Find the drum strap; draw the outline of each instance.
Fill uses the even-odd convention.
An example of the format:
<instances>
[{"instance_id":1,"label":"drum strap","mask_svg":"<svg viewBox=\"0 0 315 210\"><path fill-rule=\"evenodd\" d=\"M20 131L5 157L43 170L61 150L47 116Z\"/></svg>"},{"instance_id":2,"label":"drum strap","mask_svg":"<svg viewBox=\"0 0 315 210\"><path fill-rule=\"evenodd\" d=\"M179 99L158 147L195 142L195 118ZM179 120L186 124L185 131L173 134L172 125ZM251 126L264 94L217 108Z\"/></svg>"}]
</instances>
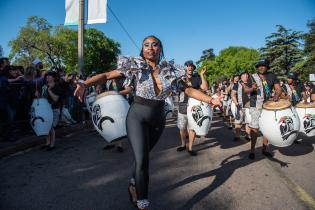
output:
<instances>
[{"instance_id":1,"label":"drum strap","mask_svg":"<svg viewBox=\"0 0 315 210\"><path fill-rule=\"evenodd\" d=\"M238 82L238 91L237 92L238 96L237 94L238 98L238 102L242 108L243 106L242 96L243 94L243 87L241 83L242 82Z\"/></svg>"},{"instance_id":2,"label":"drum strap","mask_svg":"<svg viewBox=\"0 0 315 210\"><path fill-rule=\"evenodd\" d=\"M257 73L252 75L257 85L259 91L257 91L257 96L256 107L258 108L262 108L262 107L264 100L264 90L262 82L258 74Z\"/></svg>"},{"instance_id":3,"label":"drum strap","mask_svg":"<svg viewBox=\"0 0 315 210\"><path fill-rule=\"evenodd\" d=\"M286 90L287 94L291 97L292 96L292 92L291 87L287 84L285 84L286 88Z\"/></svg>"}]
</instances>

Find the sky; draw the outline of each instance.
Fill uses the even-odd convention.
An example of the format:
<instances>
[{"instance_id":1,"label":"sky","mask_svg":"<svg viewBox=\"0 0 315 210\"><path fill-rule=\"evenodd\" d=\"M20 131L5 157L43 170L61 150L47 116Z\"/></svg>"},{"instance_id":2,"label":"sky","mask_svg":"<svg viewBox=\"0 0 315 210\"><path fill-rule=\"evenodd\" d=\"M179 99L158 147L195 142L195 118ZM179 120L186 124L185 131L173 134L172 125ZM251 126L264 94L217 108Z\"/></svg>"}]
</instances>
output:
<instances>
[{"instance_id":1,"label":"sky","mask_svg":"<svg viewBox=\"0 0 315 210\"><path fill-rule=\"evenodd\" d=\"M243 46L257 49L265 45L265 37L276 31L276 25L282 25L290 29L304 32L308 32L307 22L315 17L315 0L189 0L161 0L157 1L133 0L108 0L109 5L140 48L144 37L153 34L160 38L164 46L165 56L168 60L175 59L176 63L182 64L187 60L198 61L204 49L213 48L216 55L221 50L230 46ZM44 18L53 25L63 25L65 16L65 0L0 0L0 44L3 48L5 57L10 53L8 42L16 37L21 27L25 25L29 16L39 16ZM108 36L121 44L122 55L139 55L139 50L135 47L108 9L108 22L104 24L96 24L86 26L96 28L104 32Z\"/></svg>"}]
</instances>

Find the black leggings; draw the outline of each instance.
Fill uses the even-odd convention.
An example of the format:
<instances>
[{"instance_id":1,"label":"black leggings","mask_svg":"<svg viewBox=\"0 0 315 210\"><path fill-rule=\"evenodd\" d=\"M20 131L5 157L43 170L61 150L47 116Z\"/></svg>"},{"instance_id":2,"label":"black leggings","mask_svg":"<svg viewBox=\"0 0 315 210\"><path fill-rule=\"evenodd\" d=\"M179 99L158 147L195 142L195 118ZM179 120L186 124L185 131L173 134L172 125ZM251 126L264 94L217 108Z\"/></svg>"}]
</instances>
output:
<instances>
[{"instance_id":1,"label":"black leggings","mask_svg":"<svg viewBox=\"0 0 315 210\"><path fill-rule=\"evenodd\" d=\"M135 162L135 170L133 174L134 175L138 200L148 199L149 168L149 153L157 142L161 135L164 129L165 125L164 105L164 101L153 101L156 103L149 103L151 100L140 98L135 98L134 102L131 106L128 113L127 118L127 134L133 150Z\"/></svg>"}]
</instances>

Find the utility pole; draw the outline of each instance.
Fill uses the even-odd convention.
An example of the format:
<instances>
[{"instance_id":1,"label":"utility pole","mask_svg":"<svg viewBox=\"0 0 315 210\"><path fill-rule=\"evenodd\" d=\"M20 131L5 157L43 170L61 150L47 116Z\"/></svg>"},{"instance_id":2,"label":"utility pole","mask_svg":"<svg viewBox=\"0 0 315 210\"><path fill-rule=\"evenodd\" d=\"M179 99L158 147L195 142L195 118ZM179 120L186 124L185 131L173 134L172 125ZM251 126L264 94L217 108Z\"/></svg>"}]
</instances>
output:
<instances>
[{"instance_id":1,"label":"utility pole","mask_svg":"<svg viewBox=\"0 0 315 210\"><path fill-rule=\"evenodd\" d=\"M84 62L84 13L85 9L84 3L85 5L85 0L79 0L79 17L78 34L78 73L79 75L83 75L83 74L84 68L83 70Z\"/></svg>"}]
</instances>

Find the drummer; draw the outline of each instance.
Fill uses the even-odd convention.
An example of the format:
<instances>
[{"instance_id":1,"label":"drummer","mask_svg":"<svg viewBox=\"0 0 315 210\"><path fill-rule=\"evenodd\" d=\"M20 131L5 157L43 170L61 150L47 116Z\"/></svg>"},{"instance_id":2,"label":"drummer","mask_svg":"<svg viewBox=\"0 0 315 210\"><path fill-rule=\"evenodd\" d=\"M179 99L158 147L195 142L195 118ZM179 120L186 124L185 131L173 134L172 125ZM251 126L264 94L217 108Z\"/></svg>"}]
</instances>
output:
<instances>
[{"instance_id":1,"label":"drummer","mask_svg":"<svg viewBox=\"0 0 315 210\"><path fill-rule=\"evenodd\" d=\"M43 87L42 94L43 97L47 98L48 102L51 104L53 111L53 124L51 129L46 139L46 144L41 148L45 148L48 151L55 149L55 131L54 129L57 125L59 121L60 117L60 110L62 107L62 99L61 101L62 95L62 90L59 83L59 79L57 73L53 71L48 71L44 79L46 83Z\"/></svg>"},{"instance_id":2,"label":"drummer","mask_svg":"<svg viewBox=\"0 0 315 210\"><path fill-rule=\"evenodd\" d=\"M285 99L290 100L293 106L294 106L298 103L302 102L307 103L307 99L306 90L303 84L298 82L298 77L297 73L293 72L289 72L287 76L287 83L285 84L284 85L282 89L283 91L281 95L281 98Z\"/></svg>"},{"instance_id":3,"label":"drummer","mask_svg":"<svg viewBox=\"0 0 315 210\"><path fill-rule=\"evenodd\" d=\"M271 98L273 86L275 90L275 95L273 99L274 101L278 101L280 97L281 93L281 88L278 80L275 74L267 71L269 67L267 61L263 59L258 61L255 65L258 73L252 74L248 84L244 86L245 93L250 93L250 110L251 120L249 124L251 131L251 150L249 155L249 159L255 159L255 147L258 135L259 127L259 120L262 109L263 103L267 101L267 100ZM265 137L263 137L262 154L268 157L272 157L274 155L267 151L268 141Z\"/></svg>"},{"instance_id":4,"label":"drummer","mask_svg":"<svg viewBox=\"0 0 315 210\"><path fill-rule=\"evenodd\" d=\"M177 121L177 126L179 129L180 138L181 142L181 146L177 148L178 153L179 152L184 150L187 148L186 143L186 139L188 135L189 140L188 147L188 153L192 156L196 156L197 152L196 151L192 149L193 143L195 139L196 135L195 131L190 128L187 116L188 97L183 90L179 94L179 105ZM206 68L202 69L200 76L197 74L193 74L193 73L196 68L196 67L193 62L193 61L190 60L185 62L186 73L185 77L185 81L187 85L187 86L191 87L195 89L199 89L203 91L207 91L208 87L208 84L206 80L204 75L206 70ZM187 132L188 130L188 134L187 136Z\"/></svg>"},{"instance_id":5,"label":"drummer","mask_svg":"<svg viewBox=\"0 0 315 210\"><path fill-rule=\"evenodd\" d=\"M132 90L131 86L124 86L125 82L126 82L124 77L120 77L122 78L118 78L106 81L106 83L102 85L100 86L102 87L98 87L99 91L99 93L98 94L105 91L116 91L118 92L126 98L128 97L126 96L132 92ZM119 152L123 152L124 150L122 144L122 140L116 142L107 144L103 149L105 150L109 150L115 148L116 146L116 150Z\"/></svg>"},{"instance_id":6,"label":"drummer","mask_svg":"<svg viewBox=\"0 0 315 210\"><path fill-rule=\"evenodd\" d=\"M242 126L246 123L245 120L245 106L249 101L249 94L246 94L244 90L243 86L247 84L249 75L246 71L243 71L240 75L241 80L238 80L240 81L234 83L232 91L232 100L236 106L236 113L234 113L235 133L234 141L236 141L240 140L240 135ZM247 125L246 126L246 131L247 135L250 135L250 131Z\"/></svg>"}]
</instances>

